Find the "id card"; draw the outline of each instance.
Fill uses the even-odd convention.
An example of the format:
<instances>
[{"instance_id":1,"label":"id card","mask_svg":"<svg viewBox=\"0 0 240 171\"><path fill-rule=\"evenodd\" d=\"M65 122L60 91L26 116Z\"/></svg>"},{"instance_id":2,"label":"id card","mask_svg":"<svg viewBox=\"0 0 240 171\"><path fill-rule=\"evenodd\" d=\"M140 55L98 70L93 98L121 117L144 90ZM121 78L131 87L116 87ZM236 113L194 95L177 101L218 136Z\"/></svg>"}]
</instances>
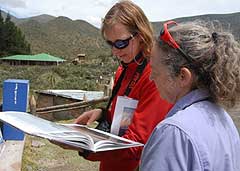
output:
<instances>
[{"instance_id":1,"label":"id card","mask_svg":"<svg viewBox=\"0 0 240 171\"><path fill-rule=\"evenodd\" d=\"M114 113L113 121L111 127L111 133L117 135L122 136L128 128L129 125L131 124L133 116L134 113L136 108L137 108L138 100L133 99L125 96L118 96L117 98L116 105Z\"/></svg>"}]
</instances>

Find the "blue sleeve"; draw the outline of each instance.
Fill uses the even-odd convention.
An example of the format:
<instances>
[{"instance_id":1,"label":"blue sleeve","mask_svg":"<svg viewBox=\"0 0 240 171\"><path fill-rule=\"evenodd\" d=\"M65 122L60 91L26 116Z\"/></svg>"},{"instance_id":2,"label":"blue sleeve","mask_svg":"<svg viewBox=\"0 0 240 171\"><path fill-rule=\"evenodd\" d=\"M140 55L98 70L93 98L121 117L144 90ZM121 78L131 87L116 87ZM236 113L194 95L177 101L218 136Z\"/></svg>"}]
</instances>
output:
<instances>
[{"instance_id":1,"label":"blue sleeve","mask_svg":"<svg viewBox=\"0 0 240 171\"><path fill-rule=\"evenodd\" d=\"M156 128L155 129L147 143L144 149L141 161L141 165L140 170L143 171L161 171L159 170L168 171L200 171L201 167L200 162L197 151L194 145L189 137L182 130L175 126L166 124L165 125L161 125Z\"/></svg>"}]
</instances>

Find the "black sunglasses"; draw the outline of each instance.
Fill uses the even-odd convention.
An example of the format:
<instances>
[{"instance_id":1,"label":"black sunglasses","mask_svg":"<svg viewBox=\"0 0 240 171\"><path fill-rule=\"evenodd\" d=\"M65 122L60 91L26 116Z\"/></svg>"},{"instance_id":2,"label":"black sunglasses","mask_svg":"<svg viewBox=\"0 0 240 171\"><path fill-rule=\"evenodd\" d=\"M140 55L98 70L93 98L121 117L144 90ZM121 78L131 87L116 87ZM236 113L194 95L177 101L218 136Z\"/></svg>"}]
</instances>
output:
<instances>
[{"instance_id":1,"label":"black sunglasses","mask_svg":"<svg viewBox=\"0 0 240 171\"><path fill-rule=\"evenodd\" d=\"M112 48L113 46L118 49L122 49L126 48L129 44L129 42L133 37L137 35L137 33L132 34L129 38L122 40L117 40L114 42L112 42L108 40L106 41L108 45L110 45Z\"/></svg>"}]
</instances>

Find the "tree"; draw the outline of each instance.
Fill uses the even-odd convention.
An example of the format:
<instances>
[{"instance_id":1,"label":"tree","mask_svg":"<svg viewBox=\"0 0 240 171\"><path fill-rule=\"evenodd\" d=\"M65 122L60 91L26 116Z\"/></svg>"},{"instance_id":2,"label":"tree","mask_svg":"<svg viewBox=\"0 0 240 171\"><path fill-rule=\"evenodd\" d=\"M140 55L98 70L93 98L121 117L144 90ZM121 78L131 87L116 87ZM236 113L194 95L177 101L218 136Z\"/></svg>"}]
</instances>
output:
<instances>
[{"instance_id":1,"label":"tree","mask_svg":"<svg viewBox=\"0 0 240 171\"><path fill-rule=\"evenodd\" d=\"M2 45L3 47L3 32L4 18L3 20L1 9L0 10L0 54L1 56L1 52L3 51Z\"/></svg>"},{"instance_id":2,"label":"tree","mask_svg":"<svg viewBox=\"0 0 240 171\"><path fill-rule=\"evenodd\" d=\"M11 17L9 13L8 13L6 18L4 22L2 19L2 26L1 23L1 19L2 17L0 16L0 28L1 34L0 32L1 40L2 41L0 47L1 48L0 55L1 56L13 55L18 54L29 54L31 53L30 44L25 40L25 36L24 36L19 28L11 21Z\"/></svg>"}]
</instances>

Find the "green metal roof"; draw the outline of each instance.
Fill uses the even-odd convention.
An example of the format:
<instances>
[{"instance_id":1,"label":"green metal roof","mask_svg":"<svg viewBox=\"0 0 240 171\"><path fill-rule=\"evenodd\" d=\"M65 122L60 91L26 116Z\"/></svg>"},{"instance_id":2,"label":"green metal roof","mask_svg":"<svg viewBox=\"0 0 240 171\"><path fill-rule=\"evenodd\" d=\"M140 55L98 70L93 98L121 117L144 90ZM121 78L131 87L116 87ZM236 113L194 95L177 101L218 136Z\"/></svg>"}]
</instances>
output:
<instances>
[{"instance_id":1,"label":"green metal roof","mask_svg":"<svg viewBox=\"0 0 240 171\"><path fill-rule=\"evenodd\" d=\"M42 54L32 55L16 55L0 58L0 60L19 60L24 61L22 60L27 61L40 61L55 62L64 62L65 60L61 58L52 56L52 55L47 54L43 53Z\"/></svg>"}]
</instances>

